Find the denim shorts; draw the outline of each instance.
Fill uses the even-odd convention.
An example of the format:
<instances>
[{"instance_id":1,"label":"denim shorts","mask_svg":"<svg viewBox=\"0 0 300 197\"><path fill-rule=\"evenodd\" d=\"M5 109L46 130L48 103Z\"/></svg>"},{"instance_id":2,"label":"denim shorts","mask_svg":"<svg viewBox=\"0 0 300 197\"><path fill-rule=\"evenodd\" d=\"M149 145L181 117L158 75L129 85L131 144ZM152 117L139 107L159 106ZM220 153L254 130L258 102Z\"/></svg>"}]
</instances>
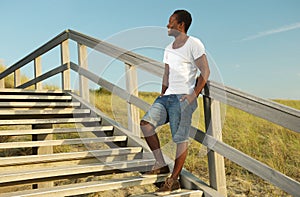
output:
<instances>
[{"instance_id":1,"label":"denim shorts","mask_svg":"<svg viewBox=\"0 0 300 197\"><path fill-rule=\"evenodd\" d=\"M171 95L165 95L157 98L141 120L143 120L150 123L156 128L167 123L170 123L170 129L172 134L172 138L175 143L180 143L188 141L193 113L197 107L197 101L196 99L190 104L186 98L184 101L180 101L181 97L185 94L173 94Z\"/></svg>"}]
</instances>

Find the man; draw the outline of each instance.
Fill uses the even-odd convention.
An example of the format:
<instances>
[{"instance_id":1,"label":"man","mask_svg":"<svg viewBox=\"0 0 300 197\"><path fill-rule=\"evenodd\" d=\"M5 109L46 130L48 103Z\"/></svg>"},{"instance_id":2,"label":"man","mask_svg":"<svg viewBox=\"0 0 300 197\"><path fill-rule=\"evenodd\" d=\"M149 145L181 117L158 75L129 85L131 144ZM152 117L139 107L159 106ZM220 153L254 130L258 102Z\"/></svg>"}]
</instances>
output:
<instances>
[{"instance_id":1,"label":"man","mask_svg":"<svg viewBox=\"0 0 300 197\"><path fill-rule=\"evenodd\" d=\"M174 42L167 46L164 53L164 58L165 68L162 83L161 95L155 101L149 110L142 119L140 125L147 143L152 151L156 161L151 172L147 172L142 176L155 176L165 174L169 174L170 170L166 164L160 149L160 143L157 135L154 129L169 122L173 140L177 146L175 163L171 176L167 178L160 188L155 192L159 195L163 195L168 194L174 191L180 190L180 185L178 179L186 158L188 150L188 141L191 124L192 115L197 107L197 98L207 82L210 72L203 44L199 39L186 35L192 21L191 14L185 10L177 10L169 17L169 22L167 26L168 30L168 35L175 38ZM200 76L196 77L198 68L201 72Z\"/></svg>"}]
</instances>

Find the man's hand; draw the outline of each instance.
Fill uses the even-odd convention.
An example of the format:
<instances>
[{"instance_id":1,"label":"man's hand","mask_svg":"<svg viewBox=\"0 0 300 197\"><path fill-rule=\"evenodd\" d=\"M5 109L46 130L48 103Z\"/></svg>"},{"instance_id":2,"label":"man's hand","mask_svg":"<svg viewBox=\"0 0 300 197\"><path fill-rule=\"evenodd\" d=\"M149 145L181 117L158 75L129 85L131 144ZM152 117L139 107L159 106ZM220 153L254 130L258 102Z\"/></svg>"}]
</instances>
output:
<instances>
[{"instance_id":1,"label":"man's hand","mask_svg":"<svg viewBox=\"0 0 300 197\"><path fill-rule=\"evenodd\" d=\"M196 98L197 100L197 95L193 92L192 94L188 94L181 97L180 101L184 101L186 98L189 104L192 103Z\"/></svg>"}]
</instances>

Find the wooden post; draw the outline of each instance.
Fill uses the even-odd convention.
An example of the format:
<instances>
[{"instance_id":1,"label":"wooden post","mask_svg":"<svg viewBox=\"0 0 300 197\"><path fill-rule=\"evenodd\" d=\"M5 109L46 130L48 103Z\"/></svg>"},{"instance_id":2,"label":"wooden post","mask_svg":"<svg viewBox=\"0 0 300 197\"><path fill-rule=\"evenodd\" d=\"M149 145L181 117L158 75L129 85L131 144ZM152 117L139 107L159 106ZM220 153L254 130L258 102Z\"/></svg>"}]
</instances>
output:
<instances>
[{"instance_id":1,"label":"wooden post","mask_svg":"<svg viewBox=\"0 0 300 197\"><path fill-rule=\"evenodd\" d=\"M85 100L89 102L89 87L87 78L79 74L79 86L80 96ZM87 58L87 50L86 46L78 43L78 58L79 66L85 69L89 68L88 67Z\"/></svg>"},{"instance_id":2,"label":"wooden post","mask_svg":"<svg viewBox=\"0 0 300 197\"><path fill-rule=\"evenodd\" d=\"M0 88L5 88L5 78L1 78L3 79L0 79Z\"/></svg>"},{"instance_id":3,"label":"wooden post","mask_svg":"<svg viewBox=\"0 0 300 197\"><path fill-rule=\"evenodd\" d=\"M135 106L130 103L128 103L128 129L132 131L134 135L138 136L139 138L141 135L141 133L139 124L140 120L139 109ZM125 63L126 69L126 88L129 93L135 96L138 96L138 87L137 76L137 72L135 67Z\"/></svg>"},{"instance_id":4,"label":"wooden post","mask_svg":"<svg viewBox=\"0 0 300 197\"><path fill-rule=\"evenodd\" d=\"M1 79L0 80L0 88L5 88L5 77ZM0 60L0 66L2 66L2 62ZM4 67L3 71L5 71L6 67Z\"/></svg>"},{"instance_id":5,"label":"wooden post","mask_svg":"<svg viewBox=\"0 0 300 197\"><path fill-rule=\"evenodd\" d=\"M208 158L210 186L215 189L220 193L225 196L227 196L226 181L224 158L224 157L211 150L208 150ZM220 105L219 101L214 100L206 96L203 97L204 107L205 119L206 131L208 135L210 135L218 140L222 141L222 128L221 124Z\"/></svg>"},{"instance_id":6,"label":"wooden post","mask_svg":"<svg viewBox=\"0 0 300 197\"><path fill-rule=\"evenodd\" d=\"M21 85L21 78L20 69L18 69L14 71L14 88L19 87L17 86Z\"/></svg>"},{"instance_id":7,"label":"wooden post","mask_svg":"<svg viewBox=\"0 0 300 197\"><path fill-rule=\"evenodd\" d=\"M61 63L62 65L66 64L68 65L68 69L62 72L62 89L65 90L70 90L70 56L69 49L68 40L66 40L61 43Z\"/></svg>"},{"instance_id":8,"label":"wooden post","mask_svg":"<svg viewBox=\"0 0 300 197\"><path fill-rule=\"evenodd\" d=\"M32 154L35 155L49 154L53 154L53 146L47 146L43 147L33 147L32 150ZM53 135L51 134L34 134L36 135L32 135L32 141L48 140L52 140L53 139ZM40 188L47 188L55 186L53 181L47 181L49 182L44 182L36 184L35 183L32 187L33 189ZM48 129L52 128L52 124L35 124L37 125L32 125L32 129Z\"/></svg>"},{"instance_id":9,"label":"wooden post","mask_svg":"<svg viewBox=\"0 0 300 197\"><path fill-rule=\"evenodd\" d=\"M34 77L36 78L41 75L42 71L41 60L41 56L40 56L34 59ZM37 90L41 90L42 88L42 82L37 82L35 85L35 89Z\"/></svg>"}]
</instances>

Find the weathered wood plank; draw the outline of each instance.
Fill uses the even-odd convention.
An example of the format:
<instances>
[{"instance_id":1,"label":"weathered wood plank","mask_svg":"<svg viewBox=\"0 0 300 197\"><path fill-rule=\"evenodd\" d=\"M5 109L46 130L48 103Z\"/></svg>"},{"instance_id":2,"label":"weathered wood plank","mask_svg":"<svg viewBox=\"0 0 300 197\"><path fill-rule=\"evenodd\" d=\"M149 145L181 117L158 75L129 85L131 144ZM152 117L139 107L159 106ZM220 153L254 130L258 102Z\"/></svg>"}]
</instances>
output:
<instances>
[{"instance_id":1,"label":"weathered wood plank","mask_svg":"<svg viewBox=\"0 0 300 197\"><path fill-rule=\"evenodd\" d=\"M34 61L34 78L36 78L42 74L42 69L41 56L39 56L35 58ZM35 82L35 89L40 90L42 89L42 84L41 82L37 82L36 84Z\"/></svg>"},{"instance_id":2,"label":"weathered wood plank","mask_svg":"<svg viewBox=\"0 0 300 197\"><path fill-rule=\"evenodd\" d=\"M113 130L113 126L100 126L98 127L94 127L68 128L60 128L44 129L40 129L22 130L23 129L15 130L1 130L0 132L0 136L5 136L24 135L43 134L50 134L69 133L73 133L92 132L96 132L111 131Z\"/></svg>"},{"instance_id":3,"label":"weathered wood plank","mask_svg":"<svg viewBox=\"0 0 300 197\"><path fill-rule=\"evenodd\" d=\"M207 86L208 90L205 95L217 100L246 112L274 123L280 125L293 131L300 132L300 110L294 109L269 100L264 99L227 87L212 81L210 81Z\"/></svg>"},{"instance_id":4,"label":"weathered wood plank","mask_svg":"<svg viewBox=\"0 0 300 197\"><path fill-rule=\"evenodd\" d=\"M53 154L53 146L51 145L49 146L33 147L32 149L32 153L33 155L48 154ZM35 134L33 135L32 136L32 142L35 142L41 140L50 141L53 139L53 135L51 134ZM48 181L41 183L32 185L32 188L36 189L37 188L49 188L54 186L54 182L52 181ZM34 124L36 125L32 125L32 129L48 129L53 128L53 125L51 124Z\"/></svg>"},{"instance_id":5,"label":"weathered wood plank","mask_svg":"<svg viewBox=\"0 0 300 197\"><path fill-rule=\"evenodd\" d=\"M49 78L55 75L63 72L67 70L68 68L68 64L64 64L47 72L39 76L34 79L30 80L27 82L17 87L18 88L26 88L32 85L37 84L44 80Z\"/></svg>"},{"instance_id":6,"label":"weathered wood plank","mask_svg":"<svg viewBox=\"0 0 300 197\"><path fill-rule=\"evenodd\" d=\"M62 166L74 166L79 165L104 163L111 162L124 161L128 161L140 158L139 155L142 153L135 153L131 154L108 155L105 156L99 155L96 157L91 156L71 159L65 158L67 159L62 159L55 161L55 160L47 162L48 161L42 162L44 161L37 163L26 163L19 165L1 166L0 171L1 172L9 172L22 171L26 171L34 169L39 169L55 167ZM46 178L43 180L39 180L35 183L42 183L45 181L56 181L62 178L49 177L49 178L50 179ZM68 178L73 178L75 179L80 176L81 177L87 177L90 175L77 175L79 176L73 175L75 176L71 176ZM5 186L0 184L0 189L4 187ZM23 183L19 182L15 184L18 185ZM108 174L106 173L101 173L101 172L98 174ZM114 170L115 173L119 170ZM13 185L11 184L7 184L7 186L9 185ZM140 170L143 169L142 167ZM112 170L111 173L113 173ZM148 169L150 168L149 166Z\"/></svg>"},{"instance_id":7,"label":"weathered wood plank","mask_svg":"<svg viewBox=\"0 0 300 197\"><path fill-rule=\"evenodd\" d=\"M209 150L208 155L209 178L209 179L211 187L212 187L218 191L225 196L227 196L226 179L225 170L224 157L214 151L210 151ZM222 131L221 118L220 105L219 101L214 100L205 96L203 99L204 107L205 119L206 133L211 136L218 140L222 141Z\"/></svg>"},{"instance_id":8,"label":"weathered wood plank","mask_svg":"<svg viewBox=\"0 0 300 197\"><path fill-rule=\"evenodd\" d=\"M199 190L193 190L181 189L180 191L172 192L171 193L167 195L162 195L165 197L201 197L203 196L203 192ZM160 196L155 193L156 192L153 192L149 193L135 195L131 195L128 197L155 197Z\"/></svg>"},{"instance_id":9,"label":"weathered wood plank","mask_svg":"<svg viewBox=\"0 0 300 197\"><path fill-rule=\"evenodd\" d=\"M70 107L79 107L80 105L80 103L78 102L0 102L0 107L11 108L41 108L45 107L52 108L56 108L61 107L59 108Z\"/></svg>"},{"instance_id":10,"label":"weathered wood plank","mask_svg":"<svg viewBox=\"0 0 300 197\"><path fill-rule=\"evenodd\" d=\"M62 42L60 46L61 46L61 63L62 65L67 64L67 69L62 72L62 89L65 90L71 90L70 77L70 55L69 46L69 42L70 41L66 40Z\"/></svg>"},{"instance_id":11,"label":"weathered wood plank","mask_svg":"<svg viewBox=\"0 0 300 197\"><path fill-rule=\"evenodd\" d=\"M96 117L92 118L65 118L47 119L26 119L8 120L0 120L0 125L22 125L39 124L51 124L70 123L75 123L94 122L98 122L102 119L99 117Z\"/></svg>"},{"instance_id":12,"label":"weathered wood plank","mask_svg":"<svg viewBox=\"0 0 300 197\"><path fill-rule=\"evenodd\" d=\"M5 88L5 82L3 77L1 80L0 78L0 88Z\"/></svg>"},{"instance_id":13,"label":"weathered wood plank","mask_svg":"<svg viewBox=\"0 0 300 197\"><path fill-rule=\"evenodd\" d=\"M71 97L69 96L56 96L40 95L0 95L0 99L3 100L71 100Z\"/></svg>"},{"instance_id":14,"label":"weathered wood plank","mask_svg":"<svg viewBox=\"0 0 300 197\"><path fill-rule=\"evenodd\" d=\"M14 72L14 87L18 87L21 83L21 76L20 69L16 69Z\"/></svg>"},{"instance_id":15,"label":"weathered wood plank","mask_svg":"<svg viewBox=\"0 0 300 197\"><path fill-rule=\"evenodd\" d=\"M73 139L53 140L34 141L18 142L14 142L0 143L0 149L20 148L25 147L33 147L52 146L69 145L82 144L91 143L110 142L115 142L126 141L127 137L125 136L114 136L112 137L108 137L88 138L77 138Z\"/></svg>"},{"instance_id":16,"label":"weathered wood plank","mask_svg":"<svg viewBox=\"0 0 300 197\"><path fill-rule=\"evenodd\" d=\"M190 172L184 169L183 169L180 176L180 181L183 186L188 189L193 189L193 190L197 189L198 190L202 190L204 194L204 196L222 197L224 197L224 196L207 184L194 175Z\"/></svg>"},{"instance_id":17,"label":"weathered wood plank","mask_svg":"<svg viewBox=\"0 0 300 197\"><path fill-rule=\"evenodd\" d=\"M87 46L93 49L103 53L120 60L128 64L133 65L134 65L161 77L163 74L164 68L164 64L162 63L146 57L129 51L118 47L100 40L80 33L72 30L69 30L69 34L70 38L71 39Z\"/></svg>"},{"instance_id":18,"label":"weathered wood plank","mask_svg":"<svg viewBox=\"0 0 300 197\"><path fill-rule=\"evenodd\" d=\"M156 177L148 178L136 177L132 177L120 179L105 180L86 183L82 183L60 186L58 186L51 189L40 189L33 191L25 191L12 193L8 195L4 194L0 196L1 197L17 197L15 196L22 197L52 197L53 195L58 196L69 196L97 192L110 190L123 188L126 187L130 187L138 185L142 185L151 184L158 182L162 182L167 177L163 176L160 176Z\"/></svg>"},{"instance_id":19,"label":"weathered wood plank","mask_svg":"<svg viewBox=\"0 0 300 197\"><path fill-rule=\"evenodd\" d=\"M274 169L259 161L258 161L242 152L206 134L202 131L195 128L192 128L190 136L194 138L197 141L208 147L210 149L216 152L232 161L265 180L278 187L290 194L297 196L299 193L300 183L293 179Z\"/></svg>"},{"instance_id":20,"label":"weathered wood plank","mask_svg":"<svg viewBox=\"0 0 300 197\"><path fill-rule=\"evenodd\" d=\"M78 62L79 66L83 68L88 69L88 62L87 47L85 45L79 44L78 45ZM85 77L81 75L79 75L79 91L82 98L87 100L88 102L89 100L89 86L88 79Z\"/></svg>"},{"instance_id":21,"label":"weathered wood plank","mask_svg":"<svg viewBox=\"0 0 300 197\"><path fill-rule=\"evenodd\" d=\"M143 148L137 147L126 147L122 148L115 148L103 150L99 150L83 151L79 152L57 153L53 154L35 155L24 156L6 157L1 157L0 160L0 166L11 166L29 164L38 163L55 162L59 161L84 159L96 157L103 157L119 155L131 154L135 154L141 152Z\"/></svg>"},{"instance_id":22,"label":"weathered wood plank","mask_svg":"<svg viewBox=\"0 0 300 197\"><path fill-rule=\"evenodd\" d=\"M0 88L0 92L1 94L6 93L4 94L8 93L25 94L64 94L65 92L61 90L34 90L14 88Z\"/></svg>"},{"instance_id":23,"label":"weathered wood plank","mask_svg":"<svg viewBox=\"0 0 300 197\"><path fill-rule=\"evenodd\" d=\"M66 114L86 114L90 113L90 110L88 109L52 109L48 110L40 109L42 110L34 109L30 109L24 110L16 109L10 110L6 109L4 110L0 110L0 116L7 115L36 115L40 114L47 115Z\"/></svg>"},{"instance_id":24,"label":"weathered wood plank","mask_svg":"<svg viewBox=\"0 0 300 197\"><path fill-rule=\"evenodd\" d=\"M138 97L138 83L136 67L131 65L125 64L126 86L127 92L131 95ZM140 117L139 110L137 107L130 103L127 104L128 116L128 127L133 133L135 135L140 137L141 136L140 125L139 127Z\"/></svg>"},{"instance_id":25,"label":"weathered wood plank","mask_svg":"<svg viewBox=\"0 0 300 197\"><path fill-rule=\"evenodd\" d=\"M32 170L27 171L2 173L0 175L0 184L5 183L17 181L37 179L51 177L61 176L74 175L84 173L88 173L104 171L115 169L120 169L118 170L124 169L150 166L154 164L154 160L152 159L135 159L137 160L112 162L103 164L99 163L95 164L89 164L73 166L56 167Z\"/></svg>"}]
</instances>

